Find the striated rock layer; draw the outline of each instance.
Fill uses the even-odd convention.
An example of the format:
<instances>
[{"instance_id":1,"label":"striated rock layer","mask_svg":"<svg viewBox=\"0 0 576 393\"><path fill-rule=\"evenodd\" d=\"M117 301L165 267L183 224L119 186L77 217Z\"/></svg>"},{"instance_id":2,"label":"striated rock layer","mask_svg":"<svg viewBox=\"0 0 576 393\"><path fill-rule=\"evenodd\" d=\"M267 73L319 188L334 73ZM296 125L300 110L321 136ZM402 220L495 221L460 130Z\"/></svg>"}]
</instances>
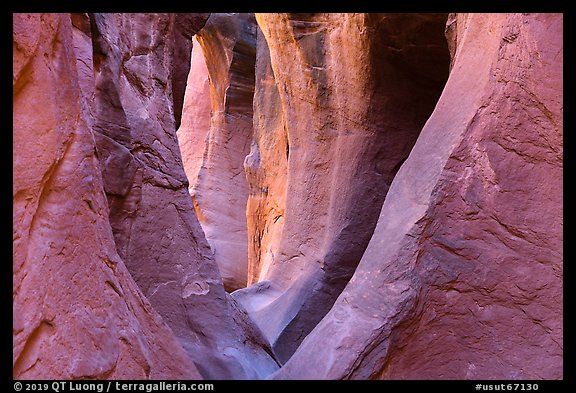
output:
<instances>
[{"instance_id":1,"label":"striated rock layer","mask_svg":"<svg viewBox=\"0 0 576 393\"><path fill-rule=\"evenodd\" d=\"M205 57L210 83L210 130L206 137L200 120L188 123L192 127L199 127L192 130L181 127L179 138L185 149L183 155L196 155L203 152L201 163L198 168L198 161L185 161L185 169L191 183L191 193L196 211L219 268L225 287L229 291L245 287L247 282L248 248L248 238L246 226L246 206L248 195L248 187L244 170L244 160L249 151L252 138L252 103L254 91L256 44L256 22L253 14L211 14L210 18L196 37L203 50L196 55ZM186 99L194 105L207 99L201 87L194 84L203 80L195 79L188 87ZM200 146L198 141L206 138L204 148L199 151L191 151L192 147Z\"/></svg>"},{"instance_id":2,"label":"striated rock layer","mask_svg":"<svg viewBox=\"0 0 576 393\"><path fill-rule=\"evenodd\" d=\"M459 14L450 18L447 30L453 52L453 65L445 90L406 162L402 165L389 190L373 236L355 274L334 305L274 378L367 379L561 379L563 347L562 328L562 166L562 57L562 14Z\"/></svg>"},{"instance_id":3,"label":"striated rock layer","mask_svg":"<svg viewBox=\"0 0 576 393\"><path fill-rule=\"evenodd\" d=\"M254 106L254 142L245 163L250 192L247 209L249 246L249 287L234 293L262 328L282 361L287 360L307 334L329 309L354 272L374 229L383 200L395 174L416 140L440 93L448 73L449 55L444 35L445 14L257 14L256 18L262 31L258 44Z\"/></svg>"},{"instance_id":4,"label":"striated rock layer","mask_svg":"<svg viewBox=\"0 0 576 393\"><path fill-rule=\"evenodd\" d=\"M245 312L225 291L218 270L195 213L188 191L188 183L183 167L176 135L174 70L190 65L190 57L179 57L178 45L185 41L190 52L192 42L190 36L202 26L207 17L191 14L96 14L90 16L91 34L94 56L95 91L92 108L93 123L104 183L110 206L110 218L118 251L140 288L173 331L205 377L232 379L259 378L277 369L278 365L270 353L267 342ZM181 25L189 26L185 32L179 31ZM183 34L189 40L175 39Z\"/></svg>"},{"instance_id":5,"label":"striated rock layer","mask_svg":"<svg viewBox=\"0 0 576 393\"><path fill-rule=\"evenodd\" d=\"M117 252L108 218L108 209L95 148L94 136L88 126L82 106L70 18L65 14L13 14L13 166L13 378L18 379L199 379L200 374L169 328L138 289Z\"/></svg>"}]
</instances>

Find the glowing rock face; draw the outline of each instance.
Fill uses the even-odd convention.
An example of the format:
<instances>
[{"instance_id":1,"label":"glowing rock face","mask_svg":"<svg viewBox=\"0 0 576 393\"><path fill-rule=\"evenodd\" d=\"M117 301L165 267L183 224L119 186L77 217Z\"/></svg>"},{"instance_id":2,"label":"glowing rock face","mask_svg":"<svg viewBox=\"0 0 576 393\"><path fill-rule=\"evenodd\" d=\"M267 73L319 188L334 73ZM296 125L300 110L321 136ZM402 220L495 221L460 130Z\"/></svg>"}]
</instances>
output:
<instances>
[{"instance_id":1,"label":"glowing rock face","mask_svg":"<svg viewBox=\"0 0 576 393\"><path fill-rule=\"evenodd\" d=\"M369 379L562 379L563 184L562 14L211 14L13 14L13 54L13 376L19 379Z\"/></svg>"},{"instance_id":2,"label":"glowing rock face","mask_svg":"<svg viewBox=\"0 0 576 393\"><path fill-rule=\"evenodd\" d=\"M507 15L461 14L449 20L448 36L454 58L449 79L435 109L389 189L373 236L351 280L327 315L306 338L291 359L274 378L367 379L562 379L562 132L562 14Z\"/></svg>"}]
</instances>

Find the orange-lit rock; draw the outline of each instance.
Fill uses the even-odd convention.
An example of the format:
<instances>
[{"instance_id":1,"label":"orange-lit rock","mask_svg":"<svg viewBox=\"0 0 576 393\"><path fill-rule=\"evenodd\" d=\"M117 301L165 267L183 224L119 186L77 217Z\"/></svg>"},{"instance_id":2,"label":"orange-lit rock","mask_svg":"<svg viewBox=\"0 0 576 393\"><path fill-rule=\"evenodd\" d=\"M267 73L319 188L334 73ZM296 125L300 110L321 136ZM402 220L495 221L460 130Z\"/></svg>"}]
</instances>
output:
<instances>
[{"instance_id":1,"label":"orange-lit rock","mask_svg":"<svg viewBox=\"0 0 576 393\"><path fill-rule=\"evenodd\" d=\"M329 309L354 272L374 229L385 195L396 172L408 154L439 96L448 72L449 56L444 33L446 14L257 14L256 18L266 41L259 43L257 64L254 125L255 142L246 161L246 172L251 186L247 212L250 242L249 283L255 285L235 293L236 298L243 303L268 337L282 361L286 361L303 339ZM270 67L264 54L266 43L270 53Z\"/></svg>"},{"instance_id":2,"label":"orange-lit rock","mask_svg":"<svg viewBox=\"0 0 576 393\"><path fill-rule=\"evenodd\" d=\"M247 280L249 285L257 283L267 274L268 268L275 255L279 255L278 250L285 220L284 215L287 188L289 143L286 129L283 123L280 97L270 61L270 52L265 38L260 29L257 30L256 83L254 98L253 130L254 134L250 152L244 161L246 175L249 185L249 197L247 202L246 215L248 231L248 275ZM235 292L235 296L241 297L246 291ZM268 287L266 282L261 287Z\"/></svg>"},{"instance_id":3,"label":"orange-lit rock","mask_svg":"<svg viewBox=\"0 0 576 393\"><path fill-rule=\"evenodd\" d=\"M190 71L188 77L184 102L182 121L180 126L177 131L177 135L184 169L189 182L189 190L191 194L198 177L198 173L202 165L204 155L206 148L206 138L210 130L210 87L204 55L195 35L194 35Z\"/></svg>"},{"instance_id":4,"label":"orange-lit rock","mask_svg":"<svg viewBox=\"0 0 576 393\"><path fill-rule=\"evenodd\" d=\"M179 135L184 155L192 157L202 155L201 165L195 160L188 161L184 156L185 167L191 184L191 192L198 217L212 250L225 286L230 291L247 286L248 238L246 226L246 208L248 189L244 168L244 159L249 152L252 139L252 105L254 90L256 40L256 23L253 14L212 14L197 36L202 50L194 54L205 57L210 84L209 98L202 90L202 79L190 80L186 99L193 105L210 98L210 107L207 112L211 114L210 127L207 137L202 113L186 126L195 128L181 129ZM202 151L196 148L205 142Z\"/></svg>"},{"instance_id":5,"label":"orange-lit rock","mask_svg":"<svg viewBox=\"0 0 576 393\"><path fill-rule=\"evenodd\" d=\"M563 379L563 14L211 14L172 14L13 14L13 377L20 379L504 379Z\"/></svg>"},{"instance_id":6,"label":"orange-lit rock","mask_svg":"<svg viewBox=\"0 0 576 393\"><path fill-rule=\"evenodd\" d=\"M117 253L108 218L108 209L95 148L94 137L81 110L80 93L70 18L67 14L13 14L13 166L13 376L17 379L199 379L200 375L172 332L137 287Z\"/></svg>"},{"instance_id":7,"label":"orange-lit rock","mask_svg":"<svg viewBox=\"0 0 576 393\"><path fill-rule=\"evenodd\" d=\"M563 232L562 201L563 134L562 103L563 18L561 14L461 14L451 18L447 29L455 57L447 86L411 153L394 180L385 201L373 236L355 274L328 314L307 337L287 364L273 377L277 378L366 379L563 379L563 341L562 320Z\"/></svg>"},{"instance_id":8,"label":"orange-lit rock","mask_svg":"<svg viewBox=\"0 0 576 393\"><path fill-rule=\"evenodd\" d=\"M93 109L95 135L105 186L110 206L110 219L118 251L139 286L155 308L174 332L204 377L212 379L249 379L263 377L279 367L269 353L268 344L246 314L225 291L218 269L193 207L177 141L174 102L173 70L190 64L190 57L177 57L178 18L187 19L197 27L188 30L189 35L201 27L207 17L186 14L95 14L91 16L94 49L95 93Z\"/></svg>"}]
</instances>

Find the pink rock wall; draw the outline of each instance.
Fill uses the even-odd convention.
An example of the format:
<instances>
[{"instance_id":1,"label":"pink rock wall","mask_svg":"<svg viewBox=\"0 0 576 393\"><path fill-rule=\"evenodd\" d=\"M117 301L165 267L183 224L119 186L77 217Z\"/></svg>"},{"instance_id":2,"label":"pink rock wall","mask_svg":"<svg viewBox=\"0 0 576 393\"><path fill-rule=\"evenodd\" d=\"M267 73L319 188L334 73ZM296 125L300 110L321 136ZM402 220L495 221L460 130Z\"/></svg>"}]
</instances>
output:
<instances>
[{"instance_id":1,"label":"pink rock wall","mask_svg":"<svg viewBox=\"0 0 576 393\"><path fill-rule=\"evenodd\" d=\"M563 378L563 14L317 14L122 14L13 14L13 377L19 379L473 379L531 380Z\"/></svg>"},{"instance_id":2,"label":"pink rock wall","mask_svg":"<svg viewBox=\"0 0 576 393\"><path fill-rule=\"evenodd\" d=\"M13 14L13 21L13 245L13 378L18 379L125 379L199 379L200 374L173 334L137 287L116 250L108 218L108 209L95 148L94 137L81 110L80 93L70 18L65 14Z\"/></svg>"},{"instance_id":3,"label":"pink rock wall","mask_svg":"<svg viewBox=\"0 0 576 393\"><path fill-rule=\"evenodd\" d=\"M196 36L194 36L191 60L190 71L188 77L185 94L182 121L180 126L177 130L177 135L183 163L184 169L189 182L189 193L193 194L193 188L197 181L199 171L202 165L205 152L206 138L210 130L210 115L211 111L210 100L210 88L208 72L206 66L205 57ZM196 210L198 216L200 212Z\"/></svg>"},{"instance_id":4,"label":"pink rock wall","mask_svg":"<svg viewBox=\"0 0 576 393\"><path fill-rule=\"evenodd\" d=\"M198 33L197 38L202 50L197 54L205 57L210 84L210 129L205 141L200 169L191 168L187 170L191 177L191 193L197 214L212 250L226 289L230 291L245 287L247 282L248 250L248 238L246 226L246 208L248 189L244 168L244 160L249 151L252 138L252 105L254 90L254 76L256 23L253 14L212 14L203 29ZM198 145L197 140L203 138L202 130L185 130L186 138L182 133L180 138L183 142ZM194 103L201 99L196 92L201 88L191 84L186 98ZM204 127L200 124L189 123L195 127Z\"/></svg>"},{"instance_id":5,"label":"pink rock wall","mask_svg":"<svg viewBox=\"0 0 576 393\"><path fill-rule=\"evenodd\" d=\"M458 14L447 27L454 51L453 66L445 90L410 155L395 178L383 206L376 230L354 275L334 305L274 378L367 379L562 379L562 369L562 104L562 14Z\"/></svg>"},{"instance_id":6,"label":"pink rock wall","mask_svg":"<svg viewBox=\"0 0 576 393\"><path fill-rule=\"evenodd\" d=\"M354 272L374 229L380 208L393 177L410 150L438 98L448 72L449 56L443 33L446 15L432 14L423 16L375 14L257 14L256 18L269 48L272 74L258 62L255 107L255 143L246 164L251 191L247 214L249 218L249 239L257 244L251 246L250 279L254 286L235 293L268 337L282 361L287 360L303 339L329 309Z\"/></svg>"},{"instance_id":7,"label":"pink rock wall","mask_svg":"<svg viewBox=\"0 0 576 393\"><path fill-rule=\"evenodd\" d=\"M176 42L165 38L176 36L176 16L169 14L95 14L91 18L95 58L96 92L94 102L94 128L99 136L96 140L107 194L111 208L110 218L118 250L141 289L171 328L205 377L230 379L257 378L277 369L277 363L269 354L268 345L242 309L225 292L218 268L195 213L188 191L188 183L183 167L175 129L171 79L174 62L190 63L189 58L174 57Z\"/></svg>"},{"instance_id":8,"label":"pink rock wall","mask_svg":"<svg viewBox=\"0 0 576 393\"><path fill-rule=\"evenodd\" d=\"M174 63L183 62L189 67L190 57L178 58L184 44L191 50L191 34L201 27L208 15L136 14L79 14L63 19L53 15L42 16L48 20L57 19L59 28L66 29L66 47L46 50L46 58L67 56L73 60L68 68L58 68L53 72L60 77L74 80L67 103L73 98L76 112L50 121L54 130L66 129L69 118L82 117L90 137L79 148L98 158L101 181L108 200L98 212L106 215L105 228L111 227L116 250L128 268L132 277L162 319L144 303L150 318L136 308L142 324L155 317L155 325L143 329L157 328L166 338L166 349L157 344L158 356L174 347L174 359L184 358L184 372L169 361L156 372L146 365L156 360L141 361L146 372L140 375L130 369L113 374L114 362L92 372L75 371L74 377L106 377L124 372L134 376L199 377L192 358L201 374L209 378L261 378L279 367L264 338L242 308L225 292L217 267L196 216L189 195L176 137L175 90L172 79L183 66ZM39 322L30 326L31 331L16 337L20 346L26 346L27 335L32 335L31 345L38 346L34 328L51 337L51 331ZM15 352L15 373L20 376L33 362L28 348L23 348L24 355ZM65 144L70 134L42 131L48 136L36 146ZM60 43L59 33L53 33L54 39L48 33L35 40L49 48ZM55 298L69 306L88 301L68 298L74 294L65 292ZM15 43L31 39L24 25L14 32ZM44 120L32 111L29 104L22 104L21 113ZM85 243L88 249L103 236L97 232ZM17 165L15 172L21 173L22 181L30 181L29 173ZM18 205L20 198L31 199L21 190L15 192L14 205ZM19 66L27 72L31 66L19 57L15 49L14 64L25 63L29 68ZM19 333L30 317L24 316L14 327ZM152 339L153 333L137 332L138 340ZM171 328L190 358L185 356L166 324ZM115 357L114 347L102 350L106 356ZM58 232L54 236L66 243L66 232ZM78 362L89 362L88 354L80 353ZM56 90L57 82L48 77L49 88ZM20 151L13 156L15 161L24 162ZM183 17L186 21L187 31L179 31ZM120 258L115 254L106 258L116 262ZM23 291L26 301L30 302L30 293ZM15 227L15 244L21 235L16 235L19 225ZM113 312L109 317L111 324L116 322ZM15 274L15 285L23 279ZM22 259L18 250L14 261ZM70 226L69 231L76 225L81 228L82 222ZM89 200L86 209L95 205ZM188 35L188 44L181 38ZM62 311L63 318L71 311ZM30 307L42 306L31 302ZM54 213L48 220L56 220ZM94 347L102 344L94 340ZM129 318L119 314L118 319ZM120 287L112 282L112 288Z\"/></svg>"}]
</instances>

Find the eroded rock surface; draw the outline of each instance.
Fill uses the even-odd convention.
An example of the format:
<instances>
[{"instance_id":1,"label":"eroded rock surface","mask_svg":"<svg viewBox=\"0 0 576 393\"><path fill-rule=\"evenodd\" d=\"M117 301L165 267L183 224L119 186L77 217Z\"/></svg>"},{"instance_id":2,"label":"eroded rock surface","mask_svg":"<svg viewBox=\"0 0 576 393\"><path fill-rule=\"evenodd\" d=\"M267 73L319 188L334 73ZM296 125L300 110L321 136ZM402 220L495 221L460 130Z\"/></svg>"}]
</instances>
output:
<instances>
[{"instance_id":1,"label":"eroded rock surface","mask_svg":"<svg viewBox=\"0 0 576 393\"><path fill-rule=\"evenodd\" d=\"M13 377L21 379L516 379L562 379L563 170L563 14L256 14L184 14L13 14Z\"/></svg>"},{"instance_id":2,"label":"eroded rock surface","mask_svg":"<svg viewBox=\"0 0 576 393\"><path fill-rule=\"evenodd\" d=\"M256 45L256 22L253 14L212 14L203 29L198 33L197 38L202 48L196 55L205 57L210 84L210 129L206 137L202 116L190 122L180 129L179 138L185 149L183 153L192 157L202 154L201 164L191 158L184 162L186 171L191 183L191 193L196 211L219 268L225 287L230 291L245 287L247 282L248 251L248 238L246 226L246 208L248 189L244 168L244 159L248 155L252 138L252 104L254 92ZM193 106L207 98L202 90L202 79L195 79L190 81L186 98ZM204 149L191 151L205 141ZM192 61L200 63L201 59Z\"/></svg>"},{"instance_id":3,"label":"eroded rock surface","mask_svg":"<svg viewBox=\"0 0 576 393\"><path fill-rule=\"evenodd\" d=\"M182 122L177 131L177 135L184 169L189 182L189 193L193 194L193 188L198 178L198 174L202 165L205 152L206 142L206 138L210 130L210 115L211 111L210 88L209 78L204 55L202 49L197 40L197 36L194 36L190 69L187 82L183 111Z\"/></svg>"},{"instance_id":4,"label":"eroded rock surface","mask_svg":"<svg viewBox=\"0 0 576 393\"><path fill-rule=\"evenodd\" d=\"M190 59L177 56L178 19L187 15L157 14L96 14L90 16L95 68L94 127L105 187L111 209L110 218L118 250L138 285L179 339L204 376L208 378L260 378L278 367L260 333L243 311L225 292L220 275L195 213L188 191L188 183L183 167L177 140L174 104L173 70L190 64ZM196 32L205 18L186 34Z\"/></svg>"},{"instance_id":5,"label":"eroded rock surface","mask_svg":"<svg viewBox=\"0 0 576 393\"><path fill-rule=\"evenodd\" d=\"M386 198L373 236L355 274L327 315L306 338L291 359L273 378L368 379L562 379L562 326L562 225L562 123L562 14L460 14L451 18L447 28L454 56L452 69L444 92L413 149L394 180Z\"/></svg>"},{"instance_id":6,"label":"eroded rock surface","mask_svg":"<svg viewBox=\"0 0 576 393\"><path fill-rule=\"evenodd\" d=\"M254 123L255 142L246 161L246 171L250 187L247 215L249 240L249 284L256 284L233 295L246 306L270 340L281 360L286 361L303 339L329 309L352 275L368 243L388 188L397 170L409 152L438 98L448 73L449 55L443 32L446 18L443 14L411 15L391 14L257 14L256 18L263 34L258 45ZM265 53L267 45L269 49L270 63Z\"/></svg>"},{"instance_id":7,"label":"eroded rock surface","mask_svg":"<svg viewBox=\"0 0 576 393\"><path fill-rule=\"evenodd\" d=\"M117 253L108 217L108 208L98 161L95 152L94 137L83 114L70 17L65 14L13 14L13 21L13 248L13 377L17 379L199 379L200 375L174 335L137 287Z\"/></svg>"}]
</instances>

